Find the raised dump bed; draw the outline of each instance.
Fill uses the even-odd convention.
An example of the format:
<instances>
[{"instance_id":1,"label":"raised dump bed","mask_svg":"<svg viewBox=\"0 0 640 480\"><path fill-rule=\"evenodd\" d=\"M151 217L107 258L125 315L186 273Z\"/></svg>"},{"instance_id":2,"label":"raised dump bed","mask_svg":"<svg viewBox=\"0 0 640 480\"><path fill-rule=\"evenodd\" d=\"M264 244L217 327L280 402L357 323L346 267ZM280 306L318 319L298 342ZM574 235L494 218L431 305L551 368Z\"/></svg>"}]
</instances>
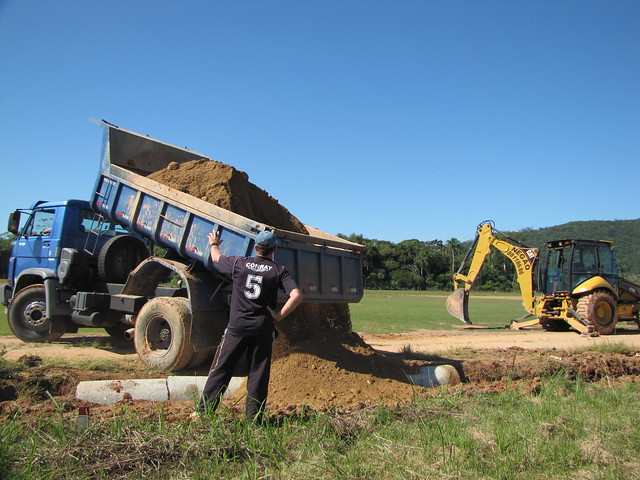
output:
<instances>
[{"instance_id":1,"label":"raised dump bed","mask_svg":"<svg viewBox=\"0 0 640 480\"><path fill-rule=\"evenodd\" d=\"M308 234L278 228L238 214L150 178L150 175L204 158L200 154L160 142L104 122L105 136L101 167L91 201L92 208L110 221L121 225L131 232L166 248L169 254L166 258L149 257L131 271L122 289L111 297L111 307L124 312L122 321L132 323L137 353L147 365L167 371L200 364L218 343L227 323L229 280L217 272L217 267L210 259L208 233L215 229L220 232L222 254L248 256L254 253L255 237L264 230L272 230L280 240L274 259L290 271L303 292L305 303L342 304L359 301L363 295L362 262L364 247L308 226L301 226ZM170 272L179 275L181 288L159 294L163 281ZM119 242L125 248L113 254L114 258L127 258L127 242Z\"/></svg>"},{"instance_id":2,"label":"raised dump bed","mask_svg":"<svg viewBox=\"0 0 640 480\"><path fill-rule=\"evenodd\" d=\"M105 132L104 145L100 171L91 203L95 210L132 231L174 252L181 258L198 262L215 274L217 268L210 260L207 234L214 229L221 231L221 248L222 254L248 256L252 254L255 239L260 231L272 230L281 242L274 259L288 268L303 291L307 302L358 302L363 296L362 261L364 247L308 226L309 235L280 229L250 219L148 178L148 175L165 169L174 162L179 164L203 158L201 154L166 144L104 122Z\"/></svg>"}]
</instances>

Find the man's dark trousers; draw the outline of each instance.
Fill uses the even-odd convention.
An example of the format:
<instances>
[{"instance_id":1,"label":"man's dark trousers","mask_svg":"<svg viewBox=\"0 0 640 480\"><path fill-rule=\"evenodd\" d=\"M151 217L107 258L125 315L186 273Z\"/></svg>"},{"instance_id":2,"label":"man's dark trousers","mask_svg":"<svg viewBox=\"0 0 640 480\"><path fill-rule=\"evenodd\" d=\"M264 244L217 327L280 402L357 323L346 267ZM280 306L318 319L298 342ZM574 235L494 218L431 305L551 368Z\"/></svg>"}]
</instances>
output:
<instances>
[{"instance_id":1,"label":"man's dark trousers","mask_svg":"<svg viewBox=\"0 0 640 480\"><path fill-rule=\"evenodd\" d=\"M220 348L203 390L203 395L198 409L203 412L208 404L213 411L217 408L223 395L227 388L233 374L234 370L242 355L246 353L249 370L247 384L246 414L249 419L257 419L264 409L268 392L271 359L274 337L274 333L270 331L251 336L237 336L227 331L221 340Z\"/></svg>"}]
</instances>

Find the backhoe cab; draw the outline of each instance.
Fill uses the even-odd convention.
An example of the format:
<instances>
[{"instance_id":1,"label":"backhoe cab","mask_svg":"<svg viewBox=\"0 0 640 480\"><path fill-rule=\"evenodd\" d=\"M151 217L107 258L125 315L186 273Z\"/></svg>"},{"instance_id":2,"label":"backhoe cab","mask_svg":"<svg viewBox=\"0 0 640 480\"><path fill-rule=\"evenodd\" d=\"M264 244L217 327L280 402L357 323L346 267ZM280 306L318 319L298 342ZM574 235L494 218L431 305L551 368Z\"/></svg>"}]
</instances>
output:
<instances>
[{"instance_id":1,"label":"backhoe cab","mask_svg":"<svg viewBox=\"0 0 640 480\"><path fill-rule=\"evenodd\" d=\"M487 257L494 247L510 259L515 268L526 315L510 323L509 328L518 329L540 324L544 329L553 331L566 330L572 327L581 333L589 335L612 334L619 320L639 322L640 286L618 277L618 270L612 242L570 239L546 242L543 258L539 259L538 249L525 246L496 230L492 221L486 221L478 226L475 240L454 277L454 291L447 300L447 309L450 314L467 324L471 324L468 311L469 295ZM534 271L537 271L537 290L534 284ZM472 254L470 266L467 270L467 262ZM536 319L524 320L533 315Z\"/></svg>"}]
</instances>

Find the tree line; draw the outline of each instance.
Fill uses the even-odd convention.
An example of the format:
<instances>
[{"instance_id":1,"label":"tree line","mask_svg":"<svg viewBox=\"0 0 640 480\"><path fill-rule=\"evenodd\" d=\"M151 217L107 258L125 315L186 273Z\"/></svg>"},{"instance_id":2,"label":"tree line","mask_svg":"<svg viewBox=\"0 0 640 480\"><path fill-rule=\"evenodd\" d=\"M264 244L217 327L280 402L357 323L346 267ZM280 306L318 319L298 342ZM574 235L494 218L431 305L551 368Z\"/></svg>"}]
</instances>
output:
<instances>
[{"instance_id":1,"label":"tree line","mask_svg":"<svg viewBox=\"0 0 640 480\"><path fill-rule=\"evenodd\" d=\"M416 239L407 240L396 243L384 240L368 239L358 234L352 234L348 236L338 235L347 240L364 245L366 249L363 261L363 275L365 289L396 290L451 290L453 286L452 278L472 244L472 241L461 241L455 238L444 241L440 240L421 241ZM487 260L474 288L479 290L502 291L511 291L518 287L515 281L515 272L510 261L501 255L492 255Z\"/></svg>"},{"instance_id":2,"label":"tree line","mask_svg":"<svg viewBox=\"0 0 640 480\"><path fill-rule=\"evenodd\" d=\"M363 265L364 284L366 289L419 290L452 290L452 276L458 269L465 255L472 245L473 240L461 241L455 238L444 241L438 240L422 241L415 239L395 243L383 240L369 239L357 234L338 236L366 247ZM546 241L572 239L612 240L621 276L640 284L640 219L635 220L591 221L570 222L562 225L537 229L528 228L504 233L525 245L543 250ZM513 264L503 255L495 253L488 257L474 287L477 290L500 291L515 291L519 289Z\"/></svg>"},{"instance_id":3,"label":"tree line","mask_svg":"<svg viewBox=\"0 0 640 480\"><path fill-rule=\"evenodd\" d=\"M426 241L415 239L406 240L396 243L390 241L365 238L360 234L338 235L342 238L366 246L363 261L364 288L386 290L452 290L452 278L472 244L472 240L461 241L455 238L447 240L430 240ZM504 232L526 245L542 249L546 241L572 238L613 240L617 259L622 276L636 283L640 283L640 249L637 242L640 237L640 219L628 220L573 222L558 226L536 229L529 228L514 232ZM478 290L501 291L517 291L518 287L513 265L504 255L494 254L489 256L474 287ZM15 236L7 232L0 235L0 278L6 278L11 250Z\"/></svg>"}]
</instances>

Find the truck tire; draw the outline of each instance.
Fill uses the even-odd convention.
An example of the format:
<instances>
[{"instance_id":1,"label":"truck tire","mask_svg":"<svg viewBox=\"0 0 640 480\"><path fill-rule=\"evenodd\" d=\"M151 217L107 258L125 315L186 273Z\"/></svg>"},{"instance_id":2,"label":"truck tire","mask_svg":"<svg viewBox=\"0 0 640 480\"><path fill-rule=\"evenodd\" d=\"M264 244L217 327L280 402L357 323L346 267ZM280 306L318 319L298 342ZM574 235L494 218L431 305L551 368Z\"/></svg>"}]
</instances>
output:
<instances>
[{"instance_id":1,"label":"truck tire","mask_svg":"<svg viewBox=\"0 0 640 480\"><path fill-rule=\"evenodd\" d=\"M188 299L178 297L157 297L148 301L141 309L136 319L134 342L136 351L140 358L146 366L165 371L174 371L183 369L189 364L194 353L194 349L188 341L191 324L191 315L188 308Z\"/></svg>"},{"instance_id":2,"label":"truck tire","mask_svg":"<svg viewBox=\"0 0 640 480\"><path fill-rule=\"evenodd\" d=\"M98 258L98 272L103 281L110 283L126 283L129 273L145 259L149 256L148 250L144 243L137 238L130 235L120 235L112 238L104 244L100 251Z\"/></svg>"},{"instance_id":3,"label":"truck tire","mask_svg":"<svg viewBox=\"0 0 640 480\"><path fill-rule=\"evenodd\" d=\"M27 342L35 342L39 343L56 340L62 336L62 332L57 332L50 333L51 320L46 317L46 295L44 285L37 284L29 286L16 293L11 302L8 309L8 323L11 330L18 339Z\"/></svg>"},{"instance_id":4,"label":"truck tire","mask_svg":"<svg viewBox=\"0 0 640 480\"><path fill-rule=\"evenodd\" d=\"M617 312L617 305L611 294L605 291L597 291L578 299L577 312L586 322L594 327L594 331L602 335L607 335L613 333L618 319Z\"/></svg>"}]
</instances>

